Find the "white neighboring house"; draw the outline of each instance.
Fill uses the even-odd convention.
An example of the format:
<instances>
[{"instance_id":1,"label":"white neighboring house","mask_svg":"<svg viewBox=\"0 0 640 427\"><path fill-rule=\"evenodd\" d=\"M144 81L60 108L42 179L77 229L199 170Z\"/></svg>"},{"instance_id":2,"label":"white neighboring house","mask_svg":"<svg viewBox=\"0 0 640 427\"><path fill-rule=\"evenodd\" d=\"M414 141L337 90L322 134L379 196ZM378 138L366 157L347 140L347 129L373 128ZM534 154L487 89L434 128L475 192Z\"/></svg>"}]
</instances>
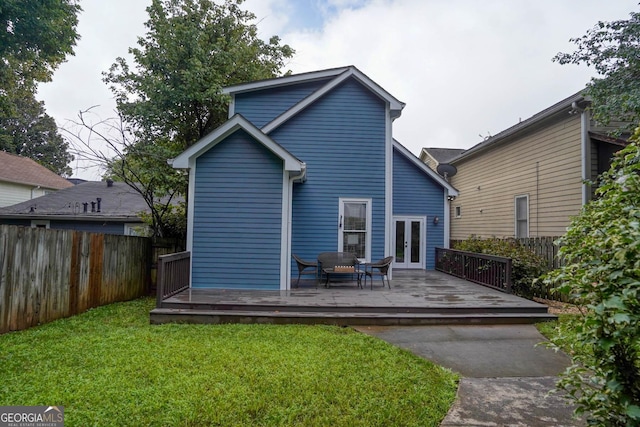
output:
<instances>
[{"instance_id":1,"label":"white neighboring house","mask_svg":"<svg viewBox=\"0 0 640 427\"><path fill-rule=\"evenodd\" d=\"M64 188L73 187L72 183L37 163L34 160L0 151L0 207L9 206L36 198Z\"/></svg>"}]
</instances>

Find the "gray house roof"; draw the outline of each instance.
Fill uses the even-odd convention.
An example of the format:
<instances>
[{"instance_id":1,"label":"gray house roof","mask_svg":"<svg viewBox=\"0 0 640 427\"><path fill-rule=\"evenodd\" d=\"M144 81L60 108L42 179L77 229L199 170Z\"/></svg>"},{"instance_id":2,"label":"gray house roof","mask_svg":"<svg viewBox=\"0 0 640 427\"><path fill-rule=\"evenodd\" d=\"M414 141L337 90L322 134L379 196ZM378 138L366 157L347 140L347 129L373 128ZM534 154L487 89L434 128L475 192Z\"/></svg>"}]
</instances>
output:
<instances>
[{"instance_id":1,"label":"gray house roof","mask_svg":"<svg viewBox=\"0 0 640 427\"><path fill-rule=\"evenodd\" d=\"M0 208L0 218L51 219L73 219L77 220L118 221L136 222L140 221L137 215L141 212L149 212L149 208L140 194L135 191L126 184L121 182L113 182L111 186L104 182L89 181L67 188L27 201L10 206Z\"/></svg>"},{"instance_id":2,"label":"gray house roof","mask_svg":"<svg viewBox=\"0 0 640 427\"><path fill-rule=\"evenodd\" d=\"M584 89L574 94L539 112L527 119L479 143L450 160L454 165L458 162L502 143L509 138L521 132L526 131L538 125L542 122L556 115L569 114L571 110L578 108L583 110L591 101L583 95Z\"/></svg>"},{"instance_id":3,"label":"gray house roof","mask_svg":"<svg viewBox=\"0 0 640 427\"><path fill-rule=\"evenodd\" d=\"M421 150L425 153L429 155L439 164L447 163L454 158L463 153L466 149L454 148L442 148L430 147L426 147Z\"/></svg>"}]
</instances>

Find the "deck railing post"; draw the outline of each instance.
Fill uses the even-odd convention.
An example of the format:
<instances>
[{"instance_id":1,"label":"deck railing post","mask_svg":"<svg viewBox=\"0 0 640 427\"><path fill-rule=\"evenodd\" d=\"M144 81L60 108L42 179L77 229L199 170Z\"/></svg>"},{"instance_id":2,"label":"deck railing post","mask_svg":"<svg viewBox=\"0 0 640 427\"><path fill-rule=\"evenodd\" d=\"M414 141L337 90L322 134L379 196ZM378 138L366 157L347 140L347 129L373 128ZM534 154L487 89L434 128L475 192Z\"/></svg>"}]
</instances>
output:
<instances>
[{"instance_id":1,"label":"deck railing post","mask_svg":"<svg viewBox=\"0 0 640 427\"><path fill-rule=\"evenodd\" d=\"M506 265L506 269L505 267L506 272L505 285L507 294L508 293L512 293L512 260L511 258L507 258Z\"/></svg>"},{"instance_id":2,"label":"deck railing post","mask_svg":"<svg viewBox=\"0 0 640 427\"><path fill-rule=\"evenodd\" d=\"M156 279L157 285L156 294L156 308L160 308L164 293L164 283L166 275L165 269L165 265L164 261L161 256L158 261L157 268L157 274Z\"/></svg>"},{"instance_id":3,"label":"deck railing post","mask_svg":"<svg viewBox=\"0 0 640 427\"><path fill-rule=\"evenodd\" d=\"M167 298L189 288L190 284L190 252L186 251L178 253L166 255L159 257L158 265L157 288L157 307L162 308L162 302Z\"/></svg>"}]
</instances>

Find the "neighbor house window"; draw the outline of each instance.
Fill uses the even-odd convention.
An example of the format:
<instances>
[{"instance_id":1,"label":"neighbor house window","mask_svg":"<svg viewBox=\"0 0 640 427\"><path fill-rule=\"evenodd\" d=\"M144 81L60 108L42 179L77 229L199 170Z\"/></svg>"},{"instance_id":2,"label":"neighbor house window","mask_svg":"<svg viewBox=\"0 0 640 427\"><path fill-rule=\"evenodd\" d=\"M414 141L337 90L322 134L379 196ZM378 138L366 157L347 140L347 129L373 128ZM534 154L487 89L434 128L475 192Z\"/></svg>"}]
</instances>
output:
<instances>
[{"instance_id":1,"label":"neighbor house window","mask_svg":"<svg viewBox=\"0 0 640 427\"><path fill-rule=\"evenodd\" d=\"M529 237L529 210L528 195L515 196L515 238L522 238Z\"/></svg>"},{"instance_id":2,"label":"neighbor house window","mask_svg":"<svg viewBox=\"0 0 640 427\"><path fill-rule=\"evenodd\" d=\"M50 221L48 220L31 220L31 227L34 228L44 228L49 229L50 227Z\"/></svg>"},{"instance_id":3,"label":"neighbor house window","mask_svg":"<svg viewBox=\"0 0 640 427\"><path fill-rule=\"evenodd\" d=\"M455 218L460 218L461 216L461 206L455 206L454 210L454 214Z\"/></svg>"},{"instance_id":4,"label":"neighbor house window","mask_svg":"<svg viewBox=\"0 0 640 427\"><path fill-rule=\"evenodd\" d=\"M371 232L371 199L339 199L339 221L338 250L344 252L350 252L355 253L360 260L370 260Z\"/></svg>"}]
</instances>

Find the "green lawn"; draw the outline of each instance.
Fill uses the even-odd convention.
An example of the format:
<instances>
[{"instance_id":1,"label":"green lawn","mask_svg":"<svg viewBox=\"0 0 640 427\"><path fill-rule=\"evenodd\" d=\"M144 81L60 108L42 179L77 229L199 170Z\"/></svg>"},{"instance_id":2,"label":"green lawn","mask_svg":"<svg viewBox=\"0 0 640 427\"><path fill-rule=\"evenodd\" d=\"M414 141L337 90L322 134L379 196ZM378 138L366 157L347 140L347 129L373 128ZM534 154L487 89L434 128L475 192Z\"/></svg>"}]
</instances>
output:
<instances>
[{"instance_id":1,"label":"green lawn","mask_svg":"<svg viewBox=\"0 0 640 427\"><path fill-rule=\"evenodd\" d=\"M149 325L148 314L155 301L146 298L97 308L78 316L24 331L0 335L0 405L60 405L65 407L65 425L70 426L374 426L438 426L455 398L457 377L450 372L382 341L346 328L322 326L222 325Z\"/></svg>"}]
</instances>

